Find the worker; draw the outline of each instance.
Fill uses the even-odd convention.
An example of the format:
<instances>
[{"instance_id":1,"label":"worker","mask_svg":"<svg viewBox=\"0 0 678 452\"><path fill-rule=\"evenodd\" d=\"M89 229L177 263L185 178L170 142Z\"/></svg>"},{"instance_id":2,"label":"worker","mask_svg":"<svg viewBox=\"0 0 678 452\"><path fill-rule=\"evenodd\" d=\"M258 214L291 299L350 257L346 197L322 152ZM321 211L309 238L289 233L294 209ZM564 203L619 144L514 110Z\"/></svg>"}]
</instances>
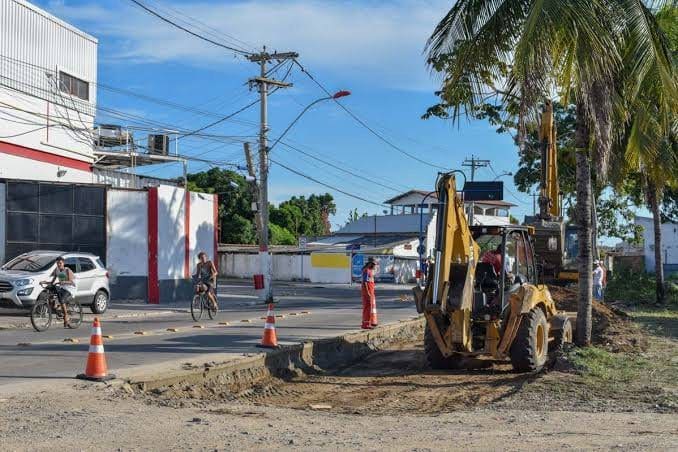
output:
<instances>
[{"instance_id":1,"label":"worker","mask_svg":"<svg viewBox=\"0 0 678 452\"><path fill-rule=\"evenodd\" d=\"M593 271L593 294L595 299L599 301L603 301L603 289L605 278L605 270L602 265L602 261L598 260L594 260L595 267Z\"/></svg>"},{"instance_id":2,"label":"worker","mask_svg":"<svg viewBox=\"0 0 678 452\"><path fill-rule=\"evenodd\" d=\"M376 265L374 258L370 257L362 269L361 284L362 306L362 329L372 329L376 324L376 307L375 284L375 278L374 274Z\"/></svg>"},{"instance_id":3,"label":"worker","mask_svg":"<svg viewBox=\"0 0 678 452\"><path fill-rule=\"evenodd\" d=\"M491 264L494 270L496 275L500 275L502 266L502 254L501 245L498 245L495 250L489 250L484 253L481 258L481 262L484 263Z\"/></svg>"}]
</instances>

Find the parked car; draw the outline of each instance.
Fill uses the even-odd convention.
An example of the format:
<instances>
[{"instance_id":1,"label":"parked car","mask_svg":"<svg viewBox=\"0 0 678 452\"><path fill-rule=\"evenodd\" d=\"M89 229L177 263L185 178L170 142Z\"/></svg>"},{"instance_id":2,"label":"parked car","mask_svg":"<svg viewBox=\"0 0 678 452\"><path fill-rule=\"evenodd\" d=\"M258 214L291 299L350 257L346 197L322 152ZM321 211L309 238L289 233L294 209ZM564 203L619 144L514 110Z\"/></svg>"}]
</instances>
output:
<instances>
[{"instance_id":1,"label":"parked car","mask_svg":"<svg viewBox=\"0 0 678 452\"><path fill-rule=\"evenodd\" d=\"M51 275L55 268L57 257L62 256L65 261L65 266L71 269L75 276L76 288L74 297L82 306L89 306L92 312L96 314L102 314L107 310L110 298L109 275L101 260L96 256L89 253L49 251L38 250L25 253L14 258L0 268L0 306L7 308L31 309L39 297L47 296L38 283L47 280L51 280Z\"/></svg>"}]
</instances>

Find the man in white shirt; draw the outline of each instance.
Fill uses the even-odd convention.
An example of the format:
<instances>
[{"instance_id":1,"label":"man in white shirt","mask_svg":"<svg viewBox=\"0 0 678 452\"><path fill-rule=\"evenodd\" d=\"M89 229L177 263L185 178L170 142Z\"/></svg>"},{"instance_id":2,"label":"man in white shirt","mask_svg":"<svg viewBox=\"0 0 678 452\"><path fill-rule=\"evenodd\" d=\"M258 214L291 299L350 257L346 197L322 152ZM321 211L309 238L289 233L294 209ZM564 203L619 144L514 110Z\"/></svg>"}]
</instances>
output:
<instances>
[{"instance_id":1,"label":"man in white shirt","mask_svg":"<svg viewBox=\"0 0 678 452\"><path fill-rule=\"evenodd\" d=\"M595 267L593 271L593 294L595 299L602 302L603 296L603 290L604 270L602 266L602 262L598 260L594 261Z\"/></svg>"}]
</instances>

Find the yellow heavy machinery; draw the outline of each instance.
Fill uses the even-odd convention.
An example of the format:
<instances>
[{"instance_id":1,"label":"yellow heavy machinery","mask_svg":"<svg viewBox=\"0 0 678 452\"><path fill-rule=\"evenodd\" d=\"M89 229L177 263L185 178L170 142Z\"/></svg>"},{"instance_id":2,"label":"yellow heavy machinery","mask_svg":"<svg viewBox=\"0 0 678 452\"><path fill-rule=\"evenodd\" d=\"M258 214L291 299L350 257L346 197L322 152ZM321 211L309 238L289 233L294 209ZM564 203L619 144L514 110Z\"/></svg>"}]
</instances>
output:
<instances>
[{"instance_id":1,"label":"yellow heavy machinery","mask_svg":"<svg viewBox=\"0 0 678 452\"><path fill-rule=\"evenodd\" d=\"M539 214L525 217L525 224L532 226L535 230L534 241L535 252L540 272L548 282L561 283L574 282L578 280L576 261L578 253L578 245L577 226L565 224L562 212L562 197L559 189L558 170L558 156L556 142L556 129L554 121L553 106L550 100L546 100L541 118L539 137L541 146L541 169L539 203Z\"/></svg>"},{"instance_id":2,"label":"yellow heavy machinery","mask_svg":"<svg viewBox=\"0 0 678 452\"><path fill-rule=\"evenodd\" d=\"M536 371L546 363L549 352L555 351L572 338L572 327L566 315L559 314L547 286L536 284L537 272L531 237L532 228L525 226L468 226L463 201L456 191L455 171L439 175L437 186L439 204L434 264L429 269L426 288L414 287L417 310L426 317L425 348L427 359L433 368L464 368L477 358L488 358L492 360L510 360L516 371ZM485 257L483 253L492 253L491 259Z\"/></svg>"}]
</instances>

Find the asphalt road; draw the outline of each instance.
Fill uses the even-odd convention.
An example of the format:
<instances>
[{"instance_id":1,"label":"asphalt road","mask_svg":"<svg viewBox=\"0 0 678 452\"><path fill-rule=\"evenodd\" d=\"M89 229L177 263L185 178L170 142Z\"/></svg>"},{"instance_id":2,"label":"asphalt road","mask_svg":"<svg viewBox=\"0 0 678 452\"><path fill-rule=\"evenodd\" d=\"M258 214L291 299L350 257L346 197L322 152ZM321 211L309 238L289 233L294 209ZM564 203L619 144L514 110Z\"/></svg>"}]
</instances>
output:
<instances>
[{"instance_id":1,"label":"asphalt road","mask_svg":"<svg viewBox=\"0 0 678 452\"><path fill-rule=\"evenodd\" d=\"M135 375L135 371L155 364L192 359L211 353L239 355L262 352L255 346L261 341L266 307L258 302L249 283L232 281L219 284L220 312L215 320L203 320L198 324L192 321L186 302L162 306L135 305L123 304L115 305L101 318L103 334L112 337L104 340L107 362L111 372L126 376ZM47 332L37 333L29 326L0 330L0 386L21 383L44 382L54 379L71 378L84 370L89 344L92 315L86 315L82 326L76 330L65 329L57 322ZM292 344L308 339L337 336L360 328L361 307L359 287L337 286L317 286L301 284L279 284L275 290L277 302L275 314L283 317L276 318L276 331L279 344ZM416 316L409 286L377 285L377 298L380 324L391 323ZM26 318L9 316L0 312L0 320L17 325L26 324ZM67 337L77 342L64 342ZM172 333L168 328L178 329Z\"/></svg>"}]
</instances>

